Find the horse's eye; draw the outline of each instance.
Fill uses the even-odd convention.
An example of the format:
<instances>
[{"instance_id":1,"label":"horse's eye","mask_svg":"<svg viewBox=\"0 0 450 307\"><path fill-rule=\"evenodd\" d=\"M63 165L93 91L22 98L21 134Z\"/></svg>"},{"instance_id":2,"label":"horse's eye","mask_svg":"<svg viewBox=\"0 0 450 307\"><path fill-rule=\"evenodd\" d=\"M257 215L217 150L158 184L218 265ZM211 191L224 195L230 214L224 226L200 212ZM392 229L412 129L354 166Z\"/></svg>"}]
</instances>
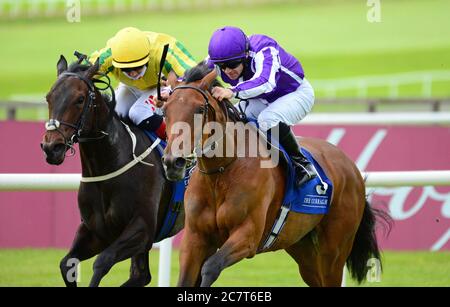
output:
<instances>
[{"instance_id":1,"label":"horse's eye","mask_svg":"<svg viewBox=\"0 0 450 307\"><path fill-rule=\"evenodd\" d=\"M80 96L77 101L77 104L82 104L84 101L84 96Z\"/></svg>"}]
</instances>

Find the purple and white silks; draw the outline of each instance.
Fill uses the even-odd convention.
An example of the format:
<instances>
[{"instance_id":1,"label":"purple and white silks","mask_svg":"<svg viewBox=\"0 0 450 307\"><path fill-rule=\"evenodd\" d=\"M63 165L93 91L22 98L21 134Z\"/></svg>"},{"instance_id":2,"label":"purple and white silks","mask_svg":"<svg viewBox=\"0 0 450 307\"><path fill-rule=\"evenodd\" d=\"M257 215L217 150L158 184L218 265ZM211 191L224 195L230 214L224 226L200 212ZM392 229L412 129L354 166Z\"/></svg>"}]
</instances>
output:
<instances>
[{"instance_id":1,"label":"purple and white silks","mask_svg":"<svg viewBox=\"0 0 450 307\"><path fill-rule=\"evenodd\" d=\"M230 89L234 92L238 93L238 97L242 99L257 98L261 98L266 100L270 103L281 97L293 92L300 86L304 77L304 71L299 61L293 56L285 51L276 41L269 37L264 35L253 35L249 37L250 45L249 55L247 62L248 67L244 72L243 76L237 80L230 80L223 71L220 72L223 81L231 85ZM210 63L211 67L214 64Z\"/></svg>"}]
</instances>

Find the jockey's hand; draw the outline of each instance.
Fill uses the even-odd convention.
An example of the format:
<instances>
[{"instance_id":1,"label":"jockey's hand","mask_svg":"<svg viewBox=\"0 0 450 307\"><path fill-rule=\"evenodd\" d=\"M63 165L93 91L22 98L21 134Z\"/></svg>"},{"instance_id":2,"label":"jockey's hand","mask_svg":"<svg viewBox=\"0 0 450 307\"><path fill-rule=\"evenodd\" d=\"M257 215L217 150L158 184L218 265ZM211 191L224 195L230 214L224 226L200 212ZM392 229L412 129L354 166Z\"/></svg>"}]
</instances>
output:
<instances>
[{"instance_id":1,"label":"jockey's hand","mask_svg":"<svg viewBox=\"0 0 450 307\"><path fill-rule=\"evenodd\" d=\"M170 88L166 90L162 90L161 93L161 100L163 101L167 101L168 97L169 99L170 93Z\"/></svg>"},{"instance_id":2,"label":"jockey's hand","mask_svg":"<svg viewBox=\"0 0 450 307\"><path fill-rule=\"evenodd\" d=\"M233 91L232 91L229 89L224 88L220 87L214 87L212 90L212 96L220 101L221 101L224 99L231 99L234 95Z\"/></svg>"},{"instance_id":3,"label":"jockey's hand","mask_svg":"<svg viewBox=\"0 0 450 307\"><path fill-rule=\"evenodd\" d=\"M161 87L165 87L168 86L168 81L164 79L161 79L160 81L160 85Z\"/></svg>"},{"instance_id":4,"label":"jockey's hand","mask_svg":"<svg viewBox=\"0 0 450 307\"><path fill-rule=\"evenodd\" d=\"M160 100L156 99L155 105L157 108L161 108L163 107L165 102L164 100Z\"/></svg>"},{"instance_id":5,"label":"jockey's hand","mask_svg":"<svg viewBox=\"0 0 450 307\"><path fill-rule=\"evenodd\" d=\"M170 86L166 86L161 89L161 99L156 101L156 107L161 108L168 99L171 93L171 88Z\"/></svg>"}]
</instances>

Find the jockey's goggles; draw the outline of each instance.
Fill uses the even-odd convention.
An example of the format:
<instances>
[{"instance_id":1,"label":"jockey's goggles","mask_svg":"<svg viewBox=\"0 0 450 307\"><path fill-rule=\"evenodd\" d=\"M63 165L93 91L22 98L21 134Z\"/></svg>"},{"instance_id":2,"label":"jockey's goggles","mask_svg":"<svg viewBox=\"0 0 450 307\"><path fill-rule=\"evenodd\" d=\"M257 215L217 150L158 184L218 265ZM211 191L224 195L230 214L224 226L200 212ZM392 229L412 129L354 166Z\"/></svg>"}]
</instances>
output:
<instances>
[{"instance_id":1,"label":"jockey's goggles","mask_svg":"<svg viewBox=\"0 0 450 307\"><path fill-rule=\"evenodd\" d=\"M140 65L142 66L135 67L125 68L121 68L122 71L126 73L128 73L133 71L137 71L138 72L142 70L145 65Z\"/></svg>"},{"instance_id":2,"label":"jockey's goggles","mask_svg":"<svg viewBox=\"0 0 450 307\"><path fill-rule=\"evenodd\" d=\"M137 80L141 78L145 75L147 69L147 65L142 65L142 66L130 68L121 68L122 71L124 75L133 80ZM129 74L133 71L134 71L138 74L134 76L132 76Z\"/></svg>"},{"instance_id":3,"label":"jockey's goggles","mask_svg":"<svg viewBox=\"0 0 450 307\"><path fill-rule=\"evenodd\" d=\"M238 59L236 60L232 60L225 62L216 63L216 65L218 65L221 70L225 70L226 68L233 69L237 68L239 65L243 63L244 59Z\"/></svg>"}]
</instances>

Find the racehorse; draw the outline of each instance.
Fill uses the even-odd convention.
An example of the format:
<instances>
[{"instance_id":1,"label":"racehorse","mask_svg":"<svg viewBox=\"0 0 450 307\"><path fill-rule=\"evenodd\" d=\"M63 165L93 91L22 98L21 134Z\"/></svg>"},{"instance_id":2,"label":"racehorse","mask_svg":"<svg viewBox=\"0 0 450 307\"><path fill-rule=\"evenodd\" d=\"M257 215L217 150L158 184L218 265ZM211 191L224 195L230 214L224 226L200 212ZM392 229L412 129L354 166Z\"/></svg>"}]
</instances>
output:
<instances>
[{"instance_id":1,"label":"racehorse","mask_svg":"<svg viewBox=\"0 0 450 307\"><path fill-rule=\"evenodd\" d=\"M343 269L346 263L352 277L359 282L363 281L368 270L367 261L371 258L381 259L374 228L377 216L386 217L376 209L370 207L366 199L364 180L356 166L340 149L320 139L302 138L301 145L309 151L322 167L331 180L334 187L329 213L316 215L290 212L284 227L274 244L269 248L264 249L265 240L269 235L279 212L285 190L285 173L283 163L274 164L272 168L259 166L264 157L261 153L255 157L240 157L235 152L230 156L219 151L221 155L197 155L197 168L192 175L185 196L185 232L181 243L180 260L179 286L211 286L218 278L222 270L245 258L251 258L259 253L284 249L297 262L301 276L309 286L341 286ZM203 129L199 135L194 126L195 114L201 114L203 128L214 119L221 126L241 119L237 110L227 100L217 101L210 93L211 86L218 86L215 72L200 64L187 73L183 83L171 84L173 91L163 108L166 118L168 142L163 159L166 176L173 181L181 178L190 159L201 148L209 150L213 147L206 145L211 134ZM236 144L237 133L227 133L224 127L223 134L215 143L216 149L222 140L224 151L227 144ZM173 128L180 122L188 123L190 129L182 131ZM175 154L173 147L176 140L181 154ZM252 129L246 136L247 141L258 130ZM188 142L178 142L185 133ZM190 144L189 148L183 148L182 144Z\"/></svg>"},{"instance_id":2,"label":"racehorse","mask_svg":"<svg viewBox=\"0 0 450 307\"><path fill-rule=\"evenodd\" d=\"M62 55L57 64L58 78L46 97L48 105L50 119L46 124L46 131L41 146L49 164L58 165L64 162L67 150L74 151L73 146L78 141L82 167L82 178L78 192L78 203L81 217L81 221L70 250L60 263L61 274L67 286L76 286L76 280L69 275L73 270L73 260L82 261L99 254L93 266L93 274L89 286L97 286L114 264L131 257L130 277L122 286L144 286L151 282L148 254L162 225L170 198L170 182L166 180L159 155L153 150L157 142L152 143L143 131L120 120L114 111L115 101L101 94L96 84L105 83L114 98L114 92L108 82L93 78L97 73L99 67L98 62L93 65L81 65L82 58L68 67L66 60ZM177 233L184 225L177 224L168 236Z\"/></svg>"}]
</instances>

